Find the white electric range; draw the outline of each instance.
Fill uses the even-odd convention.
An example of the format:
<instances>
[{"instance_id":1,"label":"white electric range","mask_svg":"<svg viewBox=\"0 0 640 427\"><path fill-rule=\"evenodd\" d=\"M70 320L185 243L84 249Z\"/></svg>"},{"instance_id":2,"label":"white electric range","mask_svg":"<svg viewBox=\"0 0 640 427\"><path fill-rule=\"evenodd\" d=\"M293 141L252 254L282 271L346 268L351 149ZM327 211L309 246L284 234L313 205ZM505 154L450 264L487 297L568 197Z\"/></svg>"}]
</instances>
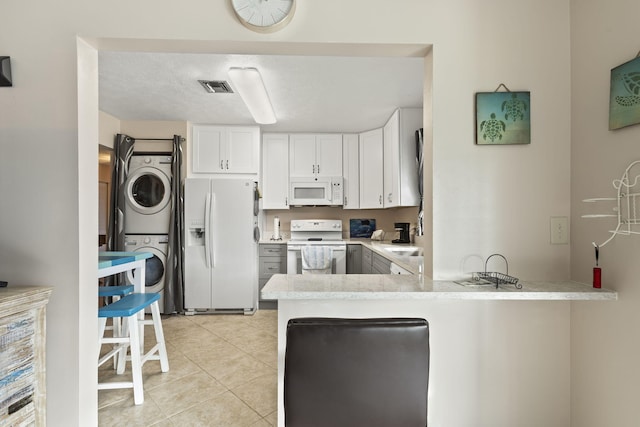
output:
<instances>
[{"instance_id":1,"label":"white electric range","mask_svg":"<svg viewBox=\"0 0 640 427\"><path fill-rule=\"evenodd\" d=\"M330 246L333 250L332 274L346 274L346 258L347 246L342 237L342 220L291 220L291 238L287 243L287 274L302 274L301 257L301 247L308 245L313 245Z\"/></svg>"}]
</instances>

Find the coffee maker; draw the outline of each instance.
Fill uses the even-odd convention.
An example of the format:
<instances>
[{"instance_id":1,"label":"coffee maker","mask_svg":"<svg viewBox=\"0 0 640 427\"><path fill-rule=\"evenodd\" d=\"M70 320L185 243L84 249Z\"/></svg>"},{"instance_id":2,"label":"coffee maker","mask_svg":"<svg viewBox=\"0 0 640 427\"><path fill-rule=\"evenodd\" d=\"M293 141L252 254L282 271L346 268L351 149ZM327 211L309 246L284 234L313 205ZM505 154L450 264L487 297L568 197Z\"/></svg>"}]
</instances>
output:
<instances>
[{"instance_id":1,"label":"coffee maker","mask_svg":"<svg viewBox=\"0 0 640 427\"><path fill-rule=\"evenodd\" d=\"M392 240L392 243L410 243L410 235L409 231L410 223L394 223L394 227L397 237L397 238Z\"/></svg>"}]
</instances>

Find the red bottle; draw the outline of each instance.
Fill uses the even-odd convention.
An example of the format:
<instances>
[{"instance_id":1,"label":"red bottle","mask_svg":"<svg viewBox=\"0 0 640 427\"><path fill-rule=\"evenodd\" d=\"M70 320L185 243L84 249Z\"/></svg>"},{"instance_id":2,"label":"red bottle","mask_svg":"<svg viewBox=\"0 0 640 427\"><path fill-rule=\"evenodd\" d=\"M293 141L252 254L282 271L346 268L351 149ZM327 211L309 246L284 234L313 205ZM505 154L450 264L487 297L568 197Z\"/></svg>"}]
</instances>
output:
<instances>
[{"instance_id":1,"label":"red bottle","mask_svg":"<svg viewBox=\"0 0 640 427\"><path fill-rule=\"evenodd\" d=\"M601 268L597 267L593 267L593 287L596 288L601 288Z\"/></svg>"}]
</instances>

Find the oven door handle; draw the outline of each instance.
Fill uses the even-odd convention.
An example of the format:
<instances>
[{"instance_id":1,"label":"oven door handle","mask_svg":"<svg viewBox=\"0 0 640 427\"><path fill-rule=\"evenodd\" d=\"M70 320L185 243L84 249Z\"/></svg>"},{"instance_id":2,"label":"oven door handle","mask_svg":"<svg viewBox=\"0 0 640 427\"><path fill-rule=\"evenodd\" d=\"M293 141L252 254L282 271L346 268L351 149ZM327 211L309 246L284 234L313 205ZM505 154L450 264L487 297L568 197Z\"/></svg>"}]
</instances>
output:
<instances>
[{"instance_id":1,"label":"oven door handle","mask_svg":"<svg viewBox=\"0 0 640 427\"><path fill-rule=\"evenodd\" d=\"M302 246L291 246L287 247L287 251L290 252L294 252L301 251L302 247L304 247L304 245ZM326 246L332 248L334 252L342 252L346 251L346 247L336 247L329 245Z\"/></svg>"}]
</instances>

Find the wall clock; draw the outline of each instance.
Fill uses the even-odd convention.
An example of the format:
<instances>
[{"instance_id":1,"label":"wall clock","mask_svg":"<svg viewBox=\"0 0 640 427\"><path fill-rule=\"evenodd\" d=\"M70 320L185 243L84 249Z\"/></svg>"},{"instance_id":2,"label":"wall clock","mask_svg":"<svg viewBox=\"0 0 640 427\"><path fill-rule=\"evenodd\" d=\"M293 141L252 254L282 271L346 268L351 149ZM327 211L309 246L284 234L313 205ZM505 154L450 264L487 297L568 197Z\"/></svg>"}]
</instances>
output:
<instances>
[{"instance_id":1,"label":"wall clock","mask_svg":"<svg viewBox=\"0 0 640 427\"><path fill-rule=\"evenodd\" d=\"M251 30L263 33L273 32L281 29L289 23L294 14L296 5L296 0L230 0L233 9L237 17L242 24Z\"/></svg>"}]
</instances>

